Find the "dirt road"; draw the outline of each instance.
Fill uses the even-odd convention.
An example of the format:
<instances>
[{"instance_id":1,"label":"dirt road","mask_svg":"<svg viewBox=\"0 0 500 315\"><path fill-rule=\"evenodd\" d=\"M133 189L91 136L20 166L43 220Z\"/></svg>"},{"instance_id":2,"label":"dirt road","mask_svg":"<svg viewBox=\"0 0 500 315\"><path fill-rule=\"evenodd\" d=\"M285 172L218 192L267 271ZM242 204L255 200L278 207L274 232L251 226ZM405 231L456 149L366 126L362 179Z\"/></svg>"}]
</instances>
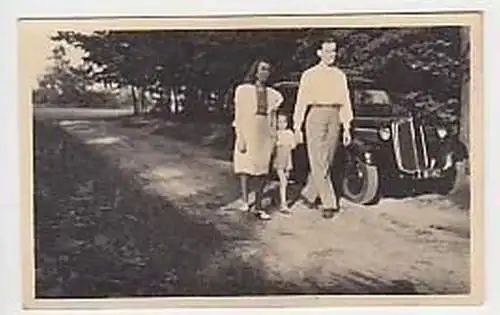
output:
<instances>
[{"instance_id":1,"label":"dirt road","mask_svg":"<svg viewBox=\"0 0 500 315\"><path fill-rule=\"evenodd\" d=\"M157 244L146 265L163 265L166 276L160 280L173 285L157 287L155 293L172 295L194 295L296 293L361 294L365 293L426 294L461 294L469 292L470 238L468 205L460 202L461 198L445 198L435 195L425 195L413 198L385 198L377 205L366 207L357 206L344 201L344 212L333 220L324 220L319 212L297 207L291 217L275 213L272 222L260 222L235 209L234 205L238 202L238 185L231 171L230 162L217 159L210 148L195 147L184 142L153 135L151 127L126 128L117 121L60 121L61 127L118 168L126 178L134 178L143 193L165 200L170 206L164 209L145 204L143 209L133 209L135 219L142 212L151 219L140 224L144 227L128 233L153 233L148 241ZM188 261L197 267L183 273L174 271L183 268L178 261ZM179 256L175 259L171 256L172 252ZM268 194L275 193L271 186ZM223 245L212 246L215 241Z\"/></svg>"}]
</instances>

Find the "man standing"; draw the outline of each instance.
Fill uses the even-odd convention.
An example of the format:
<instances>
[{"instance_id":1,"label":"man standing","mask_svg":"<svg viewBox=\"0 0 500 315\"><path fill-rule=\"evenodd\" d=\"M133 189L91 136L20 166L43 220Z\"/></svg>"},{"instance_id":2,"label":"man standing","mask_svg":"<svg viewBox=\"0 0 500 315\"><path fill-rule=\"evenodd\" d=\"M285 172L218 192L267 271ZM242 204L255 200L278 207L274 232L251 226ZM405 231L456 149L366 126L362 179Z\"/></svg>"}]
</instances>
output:
<instances>
[{"instance_id":1,"label":"man standing","mask_svg":"<svg viewBox=\"0 0 500 315\"><path fill-rule=\"evenodd\" d=\"M305 133L310 170L305 187L303 188L299 198L309 207L313 207L317 199L321 200L324 218L332 218L339 209L338 200L331 180L330 169L338 143L340 126L343 125L343 144L347 145L351 142L350 126L353 116L347 80L345 73L334 65L337 51L337 43L331 39L322 41L316 52L321 61L316 65L306 70L301 77L294 112L294 130L298 141L302 143L303 137L301 132L305 118ZM308 107L309 111L307 117L305 117Z\"/></svg>"}]
</instances>

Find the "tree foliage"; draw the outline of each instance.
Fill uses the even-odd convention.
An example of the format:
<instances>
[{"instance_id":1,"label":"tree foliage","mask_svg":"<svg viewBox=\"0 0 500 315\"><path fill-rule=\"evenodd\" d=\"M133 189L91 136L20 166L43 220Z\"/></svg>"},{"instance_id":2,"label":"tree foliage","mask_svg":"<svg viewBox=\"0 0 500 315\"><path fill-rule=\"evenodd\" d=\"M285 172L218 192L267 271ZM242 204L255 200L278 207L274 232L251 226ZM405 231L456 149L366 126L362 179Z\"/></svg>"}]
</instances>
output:
<instances>
[{"instance_id":1,"label":"tree foliage","mask_svg":"<svg viewBox=\"0 0 500 315\"><path fill-rule=\"evenodd\" d=\"M217 93L219 101L222 105L226 91L239 82L250 64L255 58L262 57L269 59L274 64L274 79L297 77L303 70L317 62L316 50L318 41L326 36L334 36L339 42L339 66L349 74L371 78L379 82L384 88L413 97L413 101L427 104L430 98L434 102L456 104L459 100L463 76L468 73L468 54L460 51L460 27L413 27L409 28L324 29L246 30L174 31L170 30L146 31L126 31L106 30L87 35L71 32L59 32L52 40L67 42L86 51L85 61L90 65L87 70L93 79L102 82L111 82L136 89L141 93L148 91L162 93L168 97L171 90L176 91L182 86L187 87L185 112L207 111L207 98L213 92Z\"/></svg>"},{"instance_id":2,"label":"tree foliage","mask_svg":"<svg viewBox=\"0 0 500 315\"><path fill-rule=\"evenodd\" d=\"M33 91L33 103L38 105L45 104L74 107L73 106L89 107L104 106L117 106L116 97L112 93L103 91L95 91L90 88L94 82L89 73L88 66L86 63L76 66L72 66L66 51L63 45L58 45L52 50L52 54L49 58L53 63L47 70L38 80L38 88Z\"/></svg>"}]
</instances>

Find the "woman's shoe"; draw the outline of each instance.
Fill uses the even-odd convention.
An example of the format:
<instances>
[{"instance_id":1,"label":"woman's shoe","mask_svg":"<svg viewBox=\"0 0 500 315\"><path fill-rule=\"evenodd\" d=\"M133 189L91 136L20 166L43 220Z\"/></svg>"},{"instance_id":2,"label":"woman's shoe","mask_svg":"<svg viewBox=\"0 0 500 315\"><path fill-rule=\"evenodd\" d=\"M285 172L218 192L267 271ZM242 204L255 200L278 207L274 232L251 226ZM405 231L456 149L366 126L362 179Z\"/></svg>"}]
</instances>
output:
<instances>
[{"instance_id":1,"label":"woman's shoe","mask_svg":"<svg viewBox=\"0 0 500 315\"><path fill-rule=\"evenodd\" d=\"M261 220L271 220L272 218L268 213L262 210L255 210L255 212L254 213L257 218Z\"/></svg>"},{"instance_id":2,"label":"woman's shoe","mask_svg":"<svg viewBox=\"0 0 500 315\"><path fill-rule=\"evenodd\" d=\"M280 213L287 215L291 215L292 213L292 211L286 206L282 206L280 209Z\"/></svg>"}]
</instances>

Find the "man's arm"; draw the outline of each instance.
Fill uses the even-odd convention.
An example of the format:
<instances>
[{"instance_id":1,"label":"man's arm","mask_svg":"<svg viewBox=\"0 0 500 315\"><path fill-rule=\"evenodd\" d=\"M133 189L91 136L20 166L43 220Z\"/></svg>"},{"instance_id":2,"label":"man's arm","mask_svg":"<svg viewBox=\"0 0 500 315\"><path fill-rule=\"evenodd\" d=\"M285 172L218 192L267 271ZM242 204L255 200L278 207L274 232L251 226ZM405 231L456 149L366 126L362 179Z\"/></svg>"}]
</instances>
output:
<instances>
[{"instance_id":1,"label":"man's arm","mask_svg":"<svg viewBox=\"0 0 500 315\"><path fill-rule=\"evenodd\" d=\"M339 92L342 96L343 103L340 109L339 116L341 122L345 130L350 130L351 122L353 119L353 112L347 78L343 72L342 75L342 85Z\"/></svg>"},{"instance_id":2,"label":"man's arm","mask_svg":"<svg viewBox=\"0 0 500 315\"><path fill-rule=\"evenodd\" d=\"M304 72L301 77L298 89L295 106L294 111L293 119L293 123L294 131L300 131L302 126L306 110L308 103L308 85L309 87L307 72Z\"/></svg>"}]
</instances>

